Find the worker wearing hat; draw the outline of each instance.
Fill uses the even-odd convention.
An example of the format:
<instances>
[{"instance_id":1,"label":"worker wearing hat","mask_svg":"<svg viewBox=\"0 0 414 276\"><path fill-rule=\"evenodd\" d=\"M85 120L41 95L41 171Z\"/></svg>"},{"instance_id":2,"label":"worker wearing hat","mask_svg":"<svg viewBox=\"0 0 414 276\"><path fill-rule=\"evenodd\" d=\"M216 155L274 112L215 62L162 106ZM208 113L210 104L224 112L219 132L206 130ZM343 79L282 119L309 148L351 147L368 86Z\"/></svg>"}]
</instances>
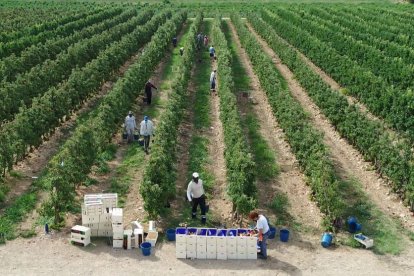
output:
<instances>
[{"instance_id":1,"label":"worker wearing hat","mask_svg":"<svg viewBox=\"0 0 414 276\"><path fill-rule=\"evenodd\" d=\"M152 134L153 135L154 128L153 123L149 118L148 116L144 116L144 118L140 125L140 135L143 136L144 140L144 150L147 155L148 153L149 146L150 142L150 138Z\"/></svg>"},{"instance_id":2,"label":"worker wearing hat","mask_svg":"<svg viewBox=\"0 0 414 276\"><path fill-rule=\"evenodd\" d=\"M187 192L187 197L190 202L192 202L192 218L194 219L196 218L197 210L198 205L200 205L201 213L201 221L204 225L206 222L206 203L203 185L203 183L201 179L199 179L199 175L196 171L192 175L192 179L188 185Z\"/></svg>"},{"instance_id":3,"label":"worker wearing hat","mask_svg":"<svg viewBox=\"0 0 414 276\"><path fill-rule=\"evenodd\" d=\"M126 115L124 126L125 124L125 129L127 133L127 139L128 143L131 143L133 141L134 137L134 131L136 128L136 121L134 116L133 115L132 111L129 111L127 117Z\"/></svg>"}]
</instances>

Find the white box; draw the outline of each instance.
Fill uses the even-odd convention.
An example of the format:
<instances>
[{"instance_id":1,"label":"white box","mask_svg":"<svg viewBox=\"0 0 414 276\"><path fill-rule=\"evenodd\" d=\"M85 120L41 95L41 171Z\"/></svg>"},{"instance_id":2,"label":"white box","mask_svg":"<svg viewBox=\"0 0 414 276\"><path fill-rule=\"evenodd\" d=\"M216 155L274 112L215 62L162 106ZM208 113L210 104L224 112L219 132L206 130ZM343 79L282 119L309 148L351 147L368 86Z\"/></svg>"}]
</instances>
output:
<instances>
[{"instance_id":1,"label":"white box","mask_svg":"<svg viewBox=\"0 0 414 276\"><path fill-rule=\"evenodd\" d=\"M112 211L112 223L122 223L123 221L123 209L121 208L113 208Z\"/></svg>"},{"instance_id":2,"label":"white box","mask_svg":"<svg viewBox=\"0 0 414 276\"><path fill-rule=\"evenodd\" d=\"M123 239L123 232L121 232L117 231L119 232L114 232L112 233L113 239L119 240L117 239Z\"/></svg>"},{"instance_id":3,"label":"white box","mask_svg":"<svg viewBox=\"0 0 414 276\"><path fill-rule=\"evenodd\" d=\"M213 251L215 252L211 251L209 252L208 250L207 253L207 259L217 259L217 252Z\"/></svg>"},{"instance_id":4,"label":"white box","mask_svg":"<svg viewBox=\"0 0 414 276\"><path fill-rule=\"evenodd\" d=\"M91 229L92 230L98 230L99 228L99 223L85 223L87 224L82 224L83 226Z\"/></svg>"},{"instance_id":5,"label":"white box","mask_svg":"<svg viewBox=\"0 0 414 276\"><path fill-rule=\"evenodd\" d=\"M227 255L227 259L231 260L235 260L239 258L238 257L237 253L229 253L228 251Z\"/></svg>"},{"instance_id":6,"label":"white box","mask_svg":"<svg viewBox=\"0 0 414 276\"><path fill-rule=\"evenodd\" d=\"M176 258L182 259L186 259L187 257L186 251L176 251Z\"/></svg>"},{"instance_id":7,"label":"white box","mask_svg":"<svg viewBox=\"0 0 414 276\"><path fill-rule=\"evenodd\" d=\"M197 251L197 259L207 259L207 252L203 251Z\"/></svg>"},{"instance_id":8,"label":"white box","mask_svg":"<svg viewBox=\"0 0 414 276\"><path fill-rule=\"evenodd\" d=\"M112 224L109 222L103 222L105 223L100 222L98 226L98 230L103 230L112 231L113 227L112 229Z\"/></svg>"},{"instance_id":9,"label":"white box","mask_svg":"<svg viewBox=\"0 0 414 276\"><path fill-rule=\"evenodd\" d=\"M188 258L195 259L197 258L197 252L195 251L188 251L187 249L186 253L186 257Z\"/></svg>"},{"instance_id":10,"label":"white box","mask_svg":"<svg viewBox=\"0 0 414 276\"><path fill-rule=\"evenodd\" d=\"M112 215L111 213L107 213L105 212L99 215L99 222L106 222L110 224L111 222L112 224Z\"/></svg>"},{"instance_id":11,"label":"white box","mask_svg":"<svg viewBox=\"0 0 414 276\"><path fill-rule=\"evenodd\" d=\"M158 237L158 232L154 231L149 231L147 237L146 235L145 241L151 243L151 245L153 248L156 244Z\"/></svg>"},{"instance_id":12,"label":"white box","mask_svg":"<svg viewBox=\"0 0 414 276\"><path fill-rule=\"evenodd\" d=\"M124 229L122 222L121 224L114 224L113 222L112 227L112 229L114 233L123 233Z\"/></svg>"},{"instance_id":13,"label":"white box","mask_svg":"<svg viewBox=\"0 0 414 276\"><path fill-rule=\"evenodd\" d=\"M187 245L186 243L178 242L180 243L176 242L176 250L181 251L186 251L187 249ZM194 249L193 247L192 249Z\"/></svg>"},{"instance_id":14,"label":"white box","mask_svg":"<svg viewBox=\"0 0 414 276\"><path fill-rule=\"evenodd\" d=\"M82 225L93 223L99 223L100 219L100 215L96 214L93 214L89 215L82 215Z\"/></svg>"},{"instance_id":15,"label":"white box","mask_svg":"<svg viewBox=\"0 0 414 276\"><path fill-rule=\"evenodd\" d=\"M217 253L217 259L220 260L227 260L227 253Z\"/></svg>"},{"instance_id":16,"label":"white box","mask_svg":"<svg viewBox=\"0 0 414 276\"><path fill-rule=\"evenodd\" d=\"M217 246L216 249L217 253L227 253L227 246Z\"/></svg>"},{"instance_id":17,"label":"white box","mask_svg":"<svg viewBox=\"0 0 414 276\"><path fill-rule=\"evenodd\" d=\"M252 260L258 259L257 258L257 252L252 253L248 252L247 255L247 259Z\"/></svg>"},{"instance_id":18,"label":"white box","mask_svg":"<svg viewBox=\"0 0 414 276\"><path fill-rule=\"evenodd\" d=\"M110 237L114 236L112 234L112 230L98 230L98 237Z\"/></svg>"},{"instance_id":19,"label":"white box","mask_svg":"<svg viewBox=\"0 0 414 276\"><path fill-rule=\"evenodd\" d=\"M91 229L91 237L98 237L98 229Z\"/></svg>"},{"instance_id":20,"label":"white box","mask_svg":"<svg viewBox=\"0 0 414 276\"><path fill-rule=\"evenodd\" d=\"M123 246L123 239L113 239L113 248L122 248Z\"/></svg>"},{"instance_id":21,"label":"white box","mask_svg":"<svg viewBox=\"0 0 414 276\"><path fill-rule=\"evenodd\" d=\"M90 238L82 240L72 239L71 238L71 243L73 244L86 246L90 244Z\"/></svg>"}]
</instances>

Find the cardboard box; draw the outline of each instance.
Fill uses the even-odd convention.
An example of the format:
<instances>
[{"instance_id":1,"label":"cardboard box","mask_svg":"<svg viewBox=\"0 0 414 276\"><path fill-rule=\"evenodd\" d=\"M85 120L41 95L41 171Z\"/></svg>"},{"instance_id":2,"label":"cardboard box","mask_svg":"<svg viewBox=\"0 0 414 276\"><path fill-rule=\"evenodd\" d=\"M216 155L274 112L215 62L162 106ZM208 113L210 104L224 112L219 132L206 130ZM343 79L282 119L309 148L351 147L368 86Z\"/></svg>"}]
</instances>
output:
<instances>
[{"instance_id":1,"label":"cardboard box","mask_svg":"<svg viewBox=\"0 0 414 276\"><path fill-rule=\"evenodd\" d=\"M151 245L153 248L156 244L158 237L158 232L154 231L149 231L147 237L146 235L145 241L151 243Z\"/></svg>"}]
</instances>

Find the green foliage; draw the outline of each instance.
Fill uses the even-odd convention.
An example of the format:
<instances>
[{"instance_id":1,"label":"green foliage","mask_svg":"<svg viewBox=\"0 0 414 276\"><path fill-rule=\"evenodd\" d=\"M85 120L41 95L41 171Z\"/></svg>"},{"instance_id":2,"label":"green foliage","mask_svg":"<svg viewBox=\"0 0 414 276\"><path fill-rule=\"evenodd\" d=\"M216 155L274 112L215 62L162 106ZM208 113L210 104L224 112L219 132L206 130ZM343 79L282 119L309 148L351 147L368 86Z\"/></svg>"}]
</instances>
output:
<instances>
[{"instance_id":1,"label":"green foliage","mask_svg":"<svg viewBox=\"0 0 414 276\"><path fill-rule=\"evenodd\" d=\"M273 113L284 130L288 141L300 164L305 174L313 192L313 198L317 201L322 212L326 214L325 221L325 226L329 227L334 218L338 217L339 211L342 207L343 203L342 199L338 196L338 180L334 170L334 166L328 156L328 151L323 142L321 133L314 129L308 117L301 106L292 96L286 86L285 82L278 72L270 57L265 54L255 38L246 28L238 15L233 15L232 18L243 46L246 50L251 61L255 72L260 80L261 86L265 91L272 109Z\"/></svg>"},{"instance_id":2,"label":"green foliage","mask_svg":"<svg viewBox=\"0 0 414 276\"><path fill-rule=\"evenodd\" d=\"M230 51L229 51L226 39L222 30L222 23L221 18L216 18L213 24L212 31L212 39L217 52L217 59L218 65L217 70L219 85L218 91L220 98L220 118L223 125L225 149L225 156L227 172L228 188L228 193L237 211L243 214L248 213L257 206L257 189L255 181L255 164L243 131L237 105L237 100L234 92L234 82L231 64L232 60Z\"/></svg>"},{"instance_id":3,"label":"green foliage","mask_svg":"<svg viewBox=\"0 0 414 276\"><path fill-rule=\"evenodd\" d=\"M292 71L296 76L298 81L307 91L309 95L335 127L337 131L359 150L367 161L372 161L377 171L388 176L393 182L393 189L406 199L406 204L414 200L414 160L411 149L411 144L403 140L396 140L385 131L383 126L379 123L371 120L353 104L349 104L344 96L331 89L300 57L295 50L290 47L286 42L279 38L276 32L277 28L272 28L267 24L256 16L252 15L249 20L258 32L267 40L269 44L278 54L282 60ZM280 28L275 17L264 18L276 27ZM288 34L284 30L283 35ZM331 55L327 54L323 55L327 57ZM302 39L306 39L303 34ZM336 65L335 70L339 70ZM334 62L337 63L338 59Z\"/></svg>"},{"instance_id":4,"label":"green foliage","mask_svg":"<svg viewBox=\"0 0 414 276\"><path fill-rule=\"evenodd\" d=\"M148 213L149 217L154 219L165 211L165 205L169 199L176 195L175 184L176 175L174 166L176 157L176 149L178 134L178 129L182 119L187 102L186 103L187 87L194 58L193 57L195 49L195 40L191 38L195 37L202 21L202 13L197 15L190 29L188 37L184 47L185 50L180 63L175 74L176 77L171 85L171 95L163 113L160 118L160 122L157 128L157 143L153 144L150 160L145 170L143 181L140 187L140 192L144 200L144 208ZM171 32L170 41L172 36L175 32Z\"/></svg>"}]
</instances>

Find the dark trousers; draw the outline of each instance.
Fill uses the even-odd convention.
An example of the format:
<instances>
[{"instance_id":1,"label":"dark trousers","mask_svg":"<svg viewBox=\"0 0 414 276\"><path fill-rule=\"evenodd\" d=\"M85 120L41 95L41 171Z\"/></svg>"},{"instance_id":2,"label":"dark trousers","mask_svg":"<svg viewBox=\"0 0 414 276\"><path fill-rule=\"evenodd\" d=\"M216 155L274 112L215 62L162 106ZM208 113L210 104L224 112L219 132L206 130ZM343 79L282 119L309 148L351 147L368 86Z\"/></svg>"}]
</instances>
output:
<instances>
[{"instance_id":1,"label":"dark trousers","mask_svg":"<svg viewBox=\"0 0 414 276\"><path fill-rule=\"evenodd\" d=\"M145 92L146 94L147 104L150 105L151 103L152 96L152 92L151 91L147 91Z\"/></svg>"},{"instance_id":2,"label":"dark trousers","mask_svg":"<svg viewBox=\"0 0 414 276\"><path fill-rule=\"evenodd\" d=\"M149 146L150 142L150 135L145 135L143 136L144 140L144 150L147 151L148 151Z\"/></svg>"},{"instance_id":3,"label":"dark trousers","mask_svg":"<svg viewBox=\"0 0 414 276\"><path fill-rule=\"evenodd\" d=\"M196 198L192 198L192 204L193 202L192 211L192 217L195 218L197 213L197 209L198 205L200 205L201 213L201 217L204 222L206 221L206 206L205 195L200 196L202 197Z\"/></svg>"}]
</instances>

